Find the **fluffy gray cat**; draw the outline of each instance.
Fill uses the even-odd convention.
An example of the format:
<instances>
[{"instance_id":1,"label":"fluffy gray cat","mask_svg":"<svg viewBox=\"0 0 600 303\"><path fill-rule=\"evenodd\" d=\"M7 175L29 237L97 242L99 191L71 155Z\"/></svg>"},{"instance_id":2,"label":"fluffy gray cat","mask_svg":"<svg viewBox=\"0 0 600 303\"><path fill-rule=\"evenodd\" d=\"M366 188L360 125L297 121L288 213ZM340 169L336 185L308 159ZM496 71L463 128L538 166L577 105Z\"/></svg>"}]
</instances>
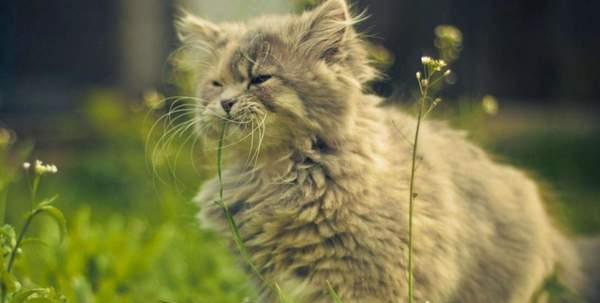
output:
<instances>
[{"instance_id":1,"label":"fluffy gray cat","mask_svg":"<svg viewBox=\"0 0 600 303\"><path fill-rule=\"evenodd\" d=\"M278 283L286 293L295 295L298 302L331 302L328 283L345 303L407 302L408 189L412 146L404 140L414 132L415 119L395 109L382 106L380 98L365 92L365 86L379 75L368 61L364 43L353 27L355 20L344 0L328 0L313 10L299 15L266 16L241 23L216 24L187 14L177 24L186 68L200 71L198 78L197 124L199 135L216 145L223 120L227 123L225 142L224 201L234 218L252 261L265 279ZM581 255L576 246L556 229L545 212L537 185L520 170L493 162L482 150L469 142L461 133L434 122L424 124L421 135L420 162L416 178L417 199L414 211L415 302L508 302L517 303L530 302L543 287L544 281L556 273L564 285L581 294L587 286ZM196 200L201 204L202 220L231 237L223 210L213 202L219 200L219 183L214 179L205 184ZM276 296L266 286L260 299L264 302L276 302ZM546 300L542 294L538 302Z\"/></svg>"}]
</instances>

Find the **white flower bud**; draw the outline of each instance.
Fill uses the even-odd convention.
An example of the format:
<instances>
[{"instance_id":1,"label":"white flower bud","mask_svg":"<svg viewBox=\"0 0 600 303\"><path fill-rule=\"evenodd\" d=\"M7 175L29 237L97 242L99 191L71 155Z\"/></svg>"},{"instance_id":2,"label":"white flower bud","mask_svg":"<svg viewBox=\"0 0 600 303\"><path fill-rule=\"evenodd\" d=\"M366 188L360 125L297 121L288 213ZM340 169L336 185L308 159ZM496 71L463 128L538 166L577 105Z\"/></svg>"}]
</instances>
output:
<instances>
[{"instance_id":1,"label":"white flower bud","mask_svg":"<svg viewBox=\"0 0 600 303\"><path fill-rule=\"evenodd\" d=\"M34 168L35 173L38 175L42 175L47 173L51 173L54 174L58 172L58 168L54 165L50 164L43 164L43 162L38 160L36 160Z\"/></svg>"}]
</instances>

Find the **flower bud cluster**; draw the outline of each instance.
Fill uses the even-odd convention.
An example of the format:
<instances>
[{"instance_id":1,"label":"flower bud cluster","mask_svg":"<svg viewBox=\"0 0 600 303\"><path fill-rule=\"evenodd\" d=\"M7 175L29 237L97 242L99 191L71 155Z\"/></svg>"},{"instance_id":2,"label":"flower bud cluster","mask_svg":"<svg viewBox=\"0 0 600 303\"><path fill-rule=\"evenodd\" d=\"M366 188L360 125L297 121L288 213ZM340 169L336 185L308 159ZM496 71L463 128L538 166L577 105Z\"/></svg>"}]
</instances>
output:
<instances>
[{"instance_id":1,"label":"flower bud cluster","mask_svg":"<svg viewBox=\"0 0 600 303\"><path fill-rule=\"evenodd\" d=\"M38 175L42 175L50 173L51 174L55 174L59 171L58 170L57 166L52 164L45 164L41 161L37 159L33 165L31 163L27 162L23 163L23 167L26 171L31 169Z\"/></svg>"},{"instance_id":2,"label":"flower bud cluster","mask_svg":"<svg viewBox=\"0 0 600 303\"><path fill-rule=\"evenodd\" d=\"M445 61L440 59L438 60L432 58L427 56L423 56L421 59L422 64L429 70L434 71L441 71L448 65Z\"/></svg>"}]
</instances>

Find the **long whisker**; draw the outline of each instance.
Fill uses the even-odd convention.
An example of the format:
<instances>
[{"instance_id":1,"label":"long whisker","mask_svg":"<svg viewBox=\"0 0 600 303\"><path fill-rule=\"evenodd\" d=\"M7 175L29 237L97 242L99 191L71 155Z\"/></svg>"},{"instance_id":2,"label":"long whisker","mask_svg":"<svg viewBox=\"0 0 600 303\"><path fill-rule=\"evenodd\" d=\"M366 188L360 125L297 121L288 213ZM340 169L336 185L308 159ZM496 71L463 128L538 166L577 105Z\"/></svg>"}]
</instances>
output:
<instances>
[{"instance_id":1,"label":"long whisker","mask_svg":"<svg viewBox=\"0 0 600 303\"><path fill-rule=\"evenodd\" d=\"M251 137L250 140L250 145L246 161L246 165L248 165L250 162L252 152L254 145L254 129L255 119L252 119L251 126L252 128L250 132Z\"/></svg>"},{"instance_id":2,"label":"long whisker","mask_svg":"<svg viewBox=\"0 0 600 303\"><path fill-rule=\"evenodd\" d=\"M148 135L147 142L146 154L149 155L154 175L158 177L164 183L157 170L158 166L158 162L161 157L169 147L173 139L179 134L184 132L188 129L192 127L198 122L195 118L187 122L179 124L178 121L182 119L187 119L188 114L195 112L200 106L196 103L190 104L180 104L175 107L171 106L171 110L170 110L156 121ZM151 141L150 139L155 129L158 125L163 125L165 130L154 145L152 152L148 150ZM183 98L169 98L171 99L175 99L175 103ZM176 114L178 115L174 118L172 117Z\"/></svg>"},{"instance_id":3,"label":"long whisker","mask_svg":"<svg viewBox=\"0 0 600 303\"><path fill-rule=\"evenodd\" d=\"M155 147L152 152L152 160L154 164L154 172L157 173L157 164L159 160L162 156L168 155L167 150L170 149L172 142L177 136L177 134L182 133L194 126L198 121L193 119L193 120L183 123L172 128L163 134L157 143ZM167 164L170 164L167 159Z\"/></svg>"},{"instance_id":4,"label":"long whisker","mask_svg":"<svg viewBox=\"0 0 600 303\"><path fill-rule=\"evenodd\" d=\"M195 136L195 132L191 131L187 136L175 154L174 160L172 162L169 166L171 175L171 176L177 187L179 178L178 180L176 173L176 169L177 165L180 155L184 148L186 146L190 139L194 138L198 138ZM194 127L197 121L196 119L192 119L191 123L190 124L189 122L187 127L182 129L182 131L172 137L178 136L181 137L191 128ZM184 182L179 182L182 183Z\"/></svg>"},{"instance_id":5,"label":"long whisker","mask_svg":"<svg viewBox=\"0 0 600 303\"><path fill-rule=\"evenodd\" d=\"M265 136L266 130L266 126L265 122L267 117L267 113L265 112L262 120L260 124L258 142L256 152L254 159L254 166L256 167L259 157L261 149L262 144Z\"/></svg>"}]
</instances>

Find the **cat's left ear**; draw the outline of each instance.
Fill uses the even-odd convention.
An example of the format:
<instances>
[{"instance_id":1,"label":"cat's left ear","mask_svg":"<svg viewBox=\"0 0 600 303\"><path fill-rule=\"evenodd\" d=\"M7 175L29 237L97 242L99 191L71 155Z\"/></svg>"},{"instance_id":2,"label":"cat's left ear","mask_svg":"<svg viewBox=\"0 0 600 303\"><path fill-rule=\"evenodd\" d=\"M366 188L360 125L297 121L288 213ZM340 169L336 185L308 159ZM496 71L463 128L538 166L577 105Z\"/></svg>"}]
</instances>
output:
<instances>
[{"instance_id":1,"label":"cat's left ear","mask_svg":"<svg viewBox=\"0 0 600 303\"><path fill-rule=\"evenodd\" d=\"M227 36L221 26L209 21L195 16L181 9L180 15L176 20L175 25L176 33L182 45L173 57L173 62L178 69L185 70L194 71L216 53L215 50L225 44L227 40Z\"/></svg>"},{"instance_id":2,"label":"cat's left ear","mask_svg":"<svg viewBox=\"0 0 600 303\"><path fill-rule=\"evenodd\" d=\"M220 26L207 20L197 17L187 12L183 11L175 23L178 39L184 44L201 44L206 47L215 48L225 37L224 31L220 27Z\"/></svg>"},{"instance_id":3,"label":"cat's left ear","mask_svg":"<svg viewBox=\"0 0 600 303\"><path fill-rule=\"evenodd\" d=\"M301 38L301 46L305 48L314 55L316 53L326 60L333 60L337 56L344 46L353 36L353 25L355 22L351 15L348 5L345 0L327 0L312 11L305 13L303 22L305 27L303 35Z\"/></svg>"}]
</instances>

